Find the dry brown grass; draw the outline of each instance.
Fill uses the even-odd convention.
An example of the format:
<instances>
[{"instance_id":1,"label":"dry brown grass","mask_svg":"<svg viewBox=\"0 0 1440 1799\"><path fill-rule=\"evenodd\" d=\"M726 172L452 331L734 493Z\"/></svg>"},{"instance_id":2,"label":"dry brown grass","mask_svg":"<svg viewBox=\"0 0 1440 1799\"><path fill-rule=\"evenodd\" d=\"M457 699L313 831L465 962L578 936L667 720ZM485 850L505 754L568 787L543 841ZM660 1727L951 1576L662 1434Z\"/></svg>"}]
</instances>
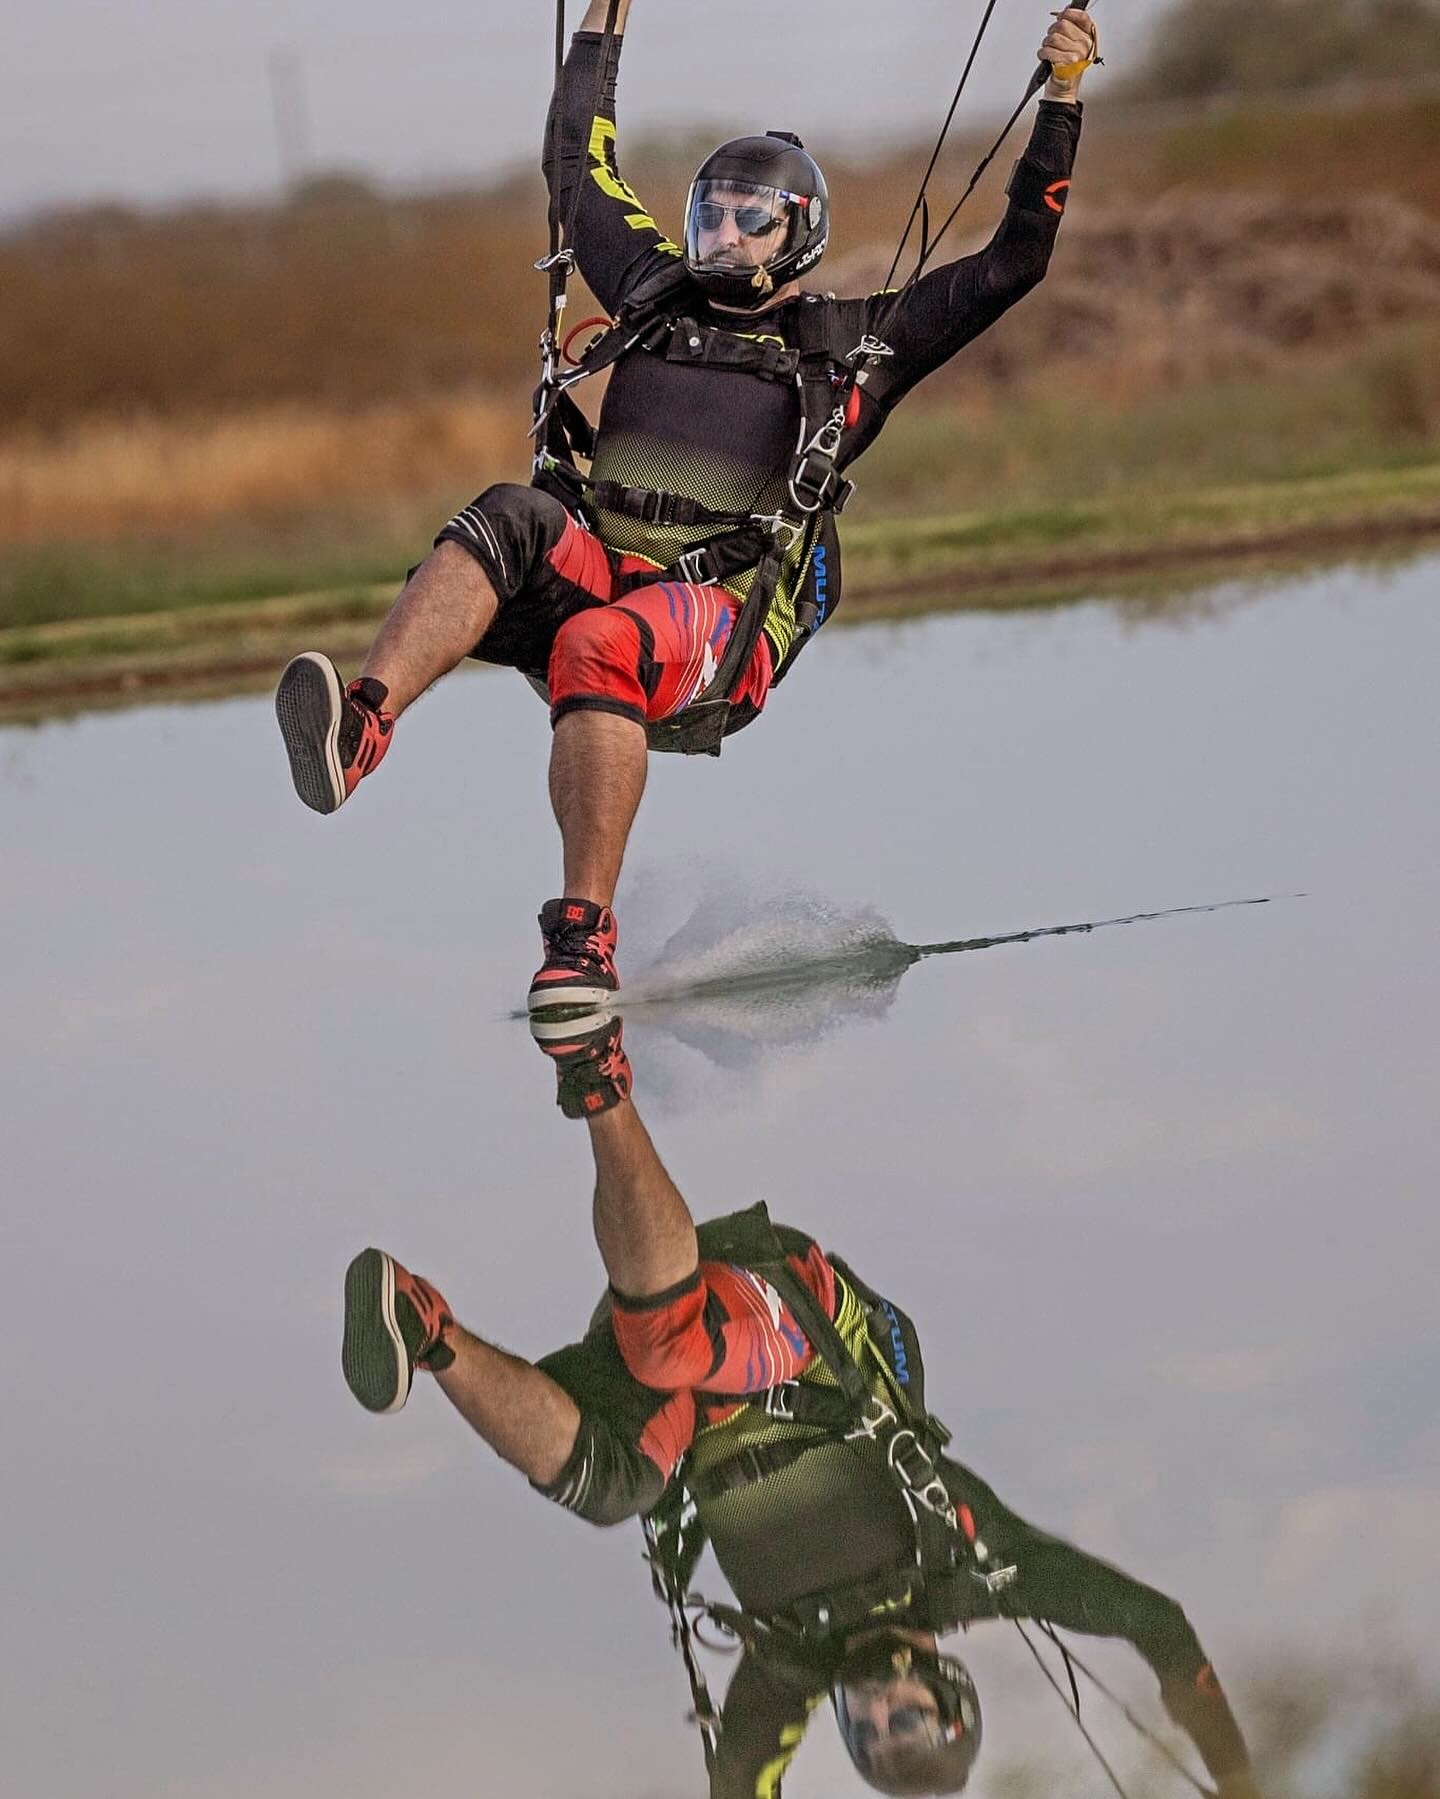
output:
<instances>
[{"instance_id":1,"label":"dry brown grass","mask_svg":"<svg viewBox=\"0 0 1440 1799\"><path fill-rule=\"evenodd\" d=\"M1169 392L1264 376L1289 367L1298 384L1310 358L1341 355L1367 375L1359 390L1336 395L1355 425L1368 421L1380 456L1433 441L1440 424L1440 224L1397 200L1306 202L1242 195L1218 198L1197 218L1155 201L1121 206L1077 205L1050 276L1024 303L928 384L921 405L943 406L970 423L989 463L1026 456L1031 399L1065 369L1067 390L1087 414L1135 411ZM0 543L37 545L62 539L82 517L88 542L194 537L237 526L262 533L307 516L421 520L426 505L447 506L498 479L525 478L527 388L517 381L506 389L425 390L412 399L290 399L249 406L78 417L48 431L36 425L0 440ZM884 276L884 257L873 251L835 260L832 277L843 291L861 291ZM894 455L889 437L866 471L883 483ZM912 406L900 435L925 429ZM1044 456L1053 464L1059 452L1052 436Z\"/></svg>"},{"instance_id":2,"label":"dry brown grass","mask_svg":"<svg viewBox=\"0 0 1440 1799\"><path fill-rule=\"evenodd\" d=\"M0 542L36 544L64 538L81 518L88 541L198 534L241 520L260 528L324 506L347 512L392 508L508 478L522 478L528 461L523 393L506 403L480 393L347 409L289 403L212 416L78 420L56 433L29 432L0 442Z\"/></svg>"},{"instance_id":3,"label":"dry brown grass","mask_svg":"<svg viewBox=\"0 0 1440 1799\"><path fill-rule=\"evenodd\" d=\"M365 407L473 388L504 392L532 381L545 285L528 265L544 247L545 219L538 178L471 193L394 200L345 181L318 183L287 205L273 208L200 208L151 218L111 209L39 222L0 238L0 431L57 430L80 416L186 414L305 402L330 410ZM1440 103L1430 99L1409 104L1130 115L1096 106L1081 150L1075 216L1164 199L1176 236L1205 231L1217 188L1258 187L1293 200L1362 209L1383 193L1440 216ZM836 262L866 245L882 247L881 274L911 200L923 151L864 166L835 165ZM626 157L637 184L663 219L677 216L695 146ZM936 206L948 207L979 150L978 137L948 149L933 187ZM1003 155L963 217L968 232L985 231L1003 206Z\"/></svg>"}]
</instances>

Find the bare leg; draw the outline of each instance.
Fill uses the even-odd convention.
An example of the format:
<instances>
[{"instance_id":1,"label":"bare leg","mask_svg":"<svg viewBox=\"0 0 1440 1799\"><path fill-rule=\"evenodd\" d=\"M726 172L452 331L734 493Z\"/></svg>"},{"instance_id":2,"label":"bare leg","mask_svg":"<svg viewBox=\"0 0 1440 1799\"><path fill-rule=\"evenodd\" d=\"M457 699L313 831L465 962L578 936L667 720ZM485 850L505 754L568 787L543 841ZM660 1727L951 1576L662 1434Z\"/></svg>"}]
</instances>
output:
<instances>
[{"instance_id":1,"label":"bare leg","mask_svg":"<svg viewBox=\"0 0 1440 1799\"><path fill-rule=\"evenodd\" d=\"M487 1343L457 1325L446 1331L445 1343L454 1353L454 1362L434 1375L441 1389L467 1422L504 1459L539 1484L548 1485L558 1477L574 1446L581 1421L577 1405L559 1385L533 1365Z\"/></svg>"},{"instance_id":2,"label":"bare leg","mask_svg":"<svg viewBox=\"0 0 1440 1799\"><path fill-rule=\"evenodd\" d=\"M611 906L628 838L644 789L647 769L647 747L644 727L632 720L607 712L580 710L566 714L554 729L549 778L552 807L563 838L564 895L604 906Z\"/></svg>"},{"instance_id":3,"label":"bare leg","mask_svg":"<svg viewBox=\"0 0 1440 1799\"><path fill-rule=\"evenodd\" d=\"M398 717L419 695L472 651L494 618L499 603L491 584L477 562L456 543L445 541L430 554L401 591L376 636L361 673L383 683L388 690L385 708Z\"/></svg>"},{"instance_id":4,"label":"bare leg","mask_svg":"<svg viewBox=\"0 0 1440 1799\"><path fill-rule=\"evenodd\" d=\"M667 1173L637 1112L628 1100L588 1120L596 1171L594 1232L611 1284L626 1297L639 1298L665 1291L692 1276L698 1264L698 1246L692 1217L684 1200Z\"/></svg>"}]
</instances>

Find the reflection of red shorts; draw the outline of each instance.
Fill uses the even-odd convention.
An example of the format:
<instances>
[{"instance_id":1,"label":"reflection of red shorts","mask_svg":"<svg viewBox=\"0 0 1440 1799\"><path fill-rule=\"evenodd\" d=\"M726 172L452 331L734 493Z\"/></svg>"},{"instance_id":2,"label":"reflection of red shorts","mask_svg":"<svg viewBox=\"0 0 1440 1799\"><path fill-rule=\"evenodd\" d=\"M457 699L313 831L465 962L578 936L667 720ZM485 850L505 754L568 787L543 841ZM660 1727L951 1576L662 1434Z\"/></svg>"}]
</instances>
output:
<instances>
[{"instance_id":1,"label":"reflection of red shorts","mask_svg":"<svg viewBox=\"0 0 1440 1799\"><path fill-rule=\"evenodd\" d=\"M554 722L575 709L606 710L643 724L671 717L704 694L724 653L739 605L725 589L664 580L631 586L628 581L651 565L611 550L552 497L534 488L503 485L488 490L453 519L436 540L460 543L484 569L500 601L496 619L473 653L481 659L515 666L547 680ZM749 663L730 693L736 724L752 719L763 707L774 672L770 647L762 632Z\"/></svg>"},{"instance_id":2,"label":"reflection of red shorts","mask_svg":"<svg viewBox=\"0 0 1440 1799\"><path fill-rule=\"evenodd\" d=\"M736 1264L704 1259L693 1276L665 1292L635 1299L612 1292L595 1314L583 1341L543 1357L537 1366L577 1402L582 1421L571 1456L554 1481L541 1489L563 1506L601 1524L649 1511L699 1428L728 1418L743 1401L736 1396L755 1393L803 1373L815 1355L795 1317L770 1281ZM833 1320L837 1308L838 1278L818 1245L811 1241L787 1257L790 1267Z\"/></svg>"},{"instance_id":3,"label":"reflection of red shorts","mask_svg":"<svg viewBox=\"0 0 1440 1799\"><path fill-rule=\"evenodd\" d=\"M636 1300L611 1294L611 1324L624 1364L637 1382L670 1396L648 1420L638 1445L667 1477L701 1421L714 1423L735 1409L734 1396L757 1393L798 1376L813 1360L814 1350L777 1290L759 1274L732 1264L702 1261L696 1274L669 1292ZM806 1256L789 1256L789 1265L832 1318L836 1307L835 1273L818 1245L812 1243Z\"/></svg>"}]
</instances>

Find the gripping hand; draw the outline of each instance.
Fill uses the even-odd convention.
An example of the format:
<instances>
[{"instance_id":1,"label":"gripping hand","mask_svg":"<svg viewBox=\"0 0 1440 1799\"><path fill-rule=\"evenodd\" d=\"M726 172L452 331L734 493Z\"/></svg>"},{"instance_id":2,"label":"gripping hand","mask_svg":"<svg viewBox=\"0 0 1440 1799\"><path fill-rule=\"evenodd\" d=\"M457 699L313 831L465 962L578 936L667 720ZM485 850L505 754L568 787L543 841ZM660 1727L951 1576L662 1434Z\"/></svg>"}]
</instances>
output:
<instances>
[{"instance_id":1,"label":"gripping hand","mask_svg":"<svg viewBox=\"0 0 1440 1799\"><path fill-rule=\"evenodd\" d=\"M1086 70L1100 60L1098 34L1090 14L1079 7L1068 7L1052 15L1055 21L1047 32L1038 53L1040 60L1051 65L1051 75L1044 89L1044 99L1075 102L1081 81Z\"/></svg>"}]
</instances>

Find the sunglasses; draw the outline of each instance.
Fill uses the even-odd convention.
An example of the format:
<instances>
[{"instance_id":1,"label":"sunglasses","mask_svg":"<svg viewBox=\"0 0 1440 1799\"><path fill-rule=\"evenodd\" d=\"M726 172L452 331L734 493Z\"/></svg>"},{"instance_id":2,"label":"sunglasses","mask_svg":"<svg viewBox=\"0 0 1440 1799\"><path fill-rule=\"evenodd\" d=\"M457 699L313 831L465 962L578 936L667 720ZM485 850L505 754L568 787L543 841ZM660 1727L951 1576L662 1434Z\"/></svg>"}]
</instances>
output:
<instances>
[{"instance_id":1,"label":"sunglasses","mask_svg":"<svg viewBox=\"0 0 1440 1799\"><path fill-rule=\"evenodd\" d=\"M747 237L762 237L770 234L784 223L783 219L774 218L767 207L755 205L726 206L716 202L703 200L696 202L694 209L694 221L700 231L713 232L721 229L726 216L733 216L740 232Z\"/></svg>"},{"instance_id":2,"label":"sunglasses","mask_svg":"<svg viewBox=\"0 0 1440 1799\"><path fill-rule=\"evenodd\" d=\"M858 1752L868 1754L882 1738L921 1738L932 1744L938 1743L944 1736L936 1713L920 1707L900 1707L891 1710L888 1719L888 1729L883 1732L870 1720L856 1720L850 1725L849 1736Z\"/></svg>"}]
</instances>

